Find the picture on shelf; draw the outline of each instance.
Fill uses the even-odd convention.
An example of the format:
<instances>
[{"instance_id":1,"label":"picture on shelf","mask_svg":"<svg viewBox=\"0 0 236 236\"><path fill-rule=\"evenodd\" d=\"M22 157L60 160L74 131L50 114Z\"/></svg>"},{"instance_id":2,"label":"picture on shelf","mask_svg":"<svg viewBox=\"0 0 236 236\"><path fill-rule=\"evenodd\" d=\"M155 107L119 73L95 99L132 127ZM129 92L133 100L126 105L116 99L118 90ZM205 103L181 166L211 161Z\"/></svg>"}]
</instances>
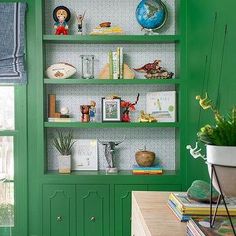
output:
<instances>
[{"instance_id":1,"label":"picture on shelf","mask_svg":"<svg viewBox=\"0 0 236 236\"><path fill-rule=\"evenodd\" d=\"M151 92L147 93L146 100L146 111L149 115L150 114L156 118L158 122L175 122L176 120L176 92L174 91L162 91L160 92Z\"/></svg>"},{"instance_id":2,"label":"picture on shelf","mask_svg":"<svg viewBox=\"0 0 236 236\"><path fill-rule=\"evenodd\" d=\"M77 139L73 147L72 153L73 151L72 160L72 170L98 170L98 154L97 147L98 147L97 143L97 139Z\"/></svg>"},{"instance_id":3,"label":"picture on shelf","mask_svg":"<svg viewBox=\"0 0 236 236\"><path fill-rule=\"evenodd\" d=\"M102 121L105 122L110 122L115 121L113 122L121 121L121 102L120 98L106 99L108 98L102 98Z\"/></svg>"}]
</instances>

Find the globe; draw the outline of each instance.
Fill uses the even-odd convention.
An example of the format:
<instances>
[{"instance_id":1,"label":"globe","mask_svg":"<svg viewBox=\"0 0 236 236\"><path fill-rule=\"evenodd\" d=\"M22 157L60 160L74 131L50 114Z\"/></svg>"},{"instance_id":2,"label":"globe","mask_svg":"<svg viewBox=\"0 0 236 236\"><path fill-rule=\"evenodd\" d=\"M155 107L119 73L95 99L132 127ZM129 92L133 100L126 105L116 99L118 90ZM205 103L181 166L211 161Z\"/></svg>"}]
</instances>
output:
<instances>
[{"instance_id":1,"label":"globe","mask_svg":"<svg viewBox=\"0 0 236 236\"><path fill-rule=\"evenodd\" d=\"M136 12L136 18L139 24L144 28L150 30L159 29L165 24L167 17L167 11L166 7L162 1L160 0L142 0L137 7Z\"/></svg>"}]
</instances>

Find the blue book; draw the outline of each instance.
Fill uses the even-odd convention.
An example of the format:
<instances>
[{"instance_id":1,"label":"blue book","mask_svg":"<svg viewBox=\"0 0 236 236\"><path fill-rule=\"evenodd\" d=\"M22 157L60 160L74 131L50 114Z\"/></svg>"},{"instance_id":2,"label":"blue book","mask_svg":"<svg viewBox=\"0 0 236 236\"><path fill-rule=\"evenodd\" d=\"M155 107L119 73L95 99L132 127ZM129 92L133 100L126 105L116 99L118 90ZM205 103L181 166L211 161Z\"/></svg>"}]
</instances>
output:
<instances>
[{"instance_id":1,"label":"blue book","mask_svg":"<svg viewBox=\"0 0 236 236\"><path fill-rule=\"evenodd\" d=\"M158 164L148 167L142 167L137 165L133 165L133 170L162 170L163 168L159 165Z\"/></svg>"},{"instance_id":2,"label":"blue book","mask_svg":"<svg viewBox=\"0 0 236 236\"><path fill-rule=\"evenodd\" d=\"M189 220L191 216L189 215L185 215L180 213L182 212L179 212L175 204L170 200L168 200L168 205L176 216L181 222L185 222L189 221Z\"/></svg>"}]
</instances>

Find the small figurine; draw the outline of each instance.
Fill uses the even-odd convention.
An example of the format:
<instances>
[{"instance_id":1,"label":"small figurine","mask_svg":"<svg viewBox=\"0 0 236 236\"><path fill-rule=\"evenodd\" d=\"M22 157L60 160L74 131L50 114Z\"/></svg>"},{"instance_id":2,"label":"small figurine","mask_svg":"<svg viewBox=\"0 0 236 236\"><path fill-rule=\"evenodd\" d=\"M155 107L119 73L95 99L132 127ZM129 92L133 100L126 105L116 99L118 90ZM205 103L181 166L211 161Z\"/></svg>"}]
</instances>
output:
<instances>
[{"instance_id":1,"label":"small figurine","mask_svg":"<svg viewBox=\"0 0 236 236\"><path fill-rule=\"evenodd\" d=\"M91 101L90 104L89 114L90 116L90 121L93 122L95 121L96 111L96 102L95 101Z\"/></svg>"},{"instance_id":2,"label":"small figurine","mask_svg":"<svg viewBox=\"0 0 236 236\"><path fill-rule=\"evenodd\" d=\"M172 78L172 77L174 73L170 72L169 72L165 69L160 66L160 64L161 60L156 60L152 63L150 63L146 64L140 68L134 69L135 71L143 73L146 73L145 77L148 79L167 79Z\"/></svg>"},{"instance_id":3,"label":"small figurine","mask_svg":"<svg viewBox=\"0 0 236 236\"><path fill-rule=\"evenodd\" d=\"M120 141L117 142L113 141L102 141L98 139L98 142L103 145L105 146L105 155L108 166L106 169L106 173L117 173L118 171L117 167L115 167L115 163L114 158L115 147L122 143L125 139L125 135L124 138Z\"/></svg>"},{"instance_id":4,"label":"small figurine","mask_svg":"<svg viewBox=\"0 0 236 236\"><path fill-rule=\"evenodd\" d=\"M199 157L203 159L204 160L208 159L204 156L206 155L203 155L199 152L201 152L201 149L198 149L198 142L196 142L196 144L194 148L191 147L191 145L187 145L186 148L187 149L191 151L189 151L193 158L197 159Z\"/></svg>"},{"instance_id":5,"label":"small figurine","mask_svg":"<svg viewBox=\"0 0 236 236\"><path fill-rule=\"evenodd\" d=\"M145 113L143 110L141 111L140 112L139 122L145 122L143 123L148 122L157 122L157 119L149 114Z\"/></svg>"},{"instance_id":6,"label":"small figurine","mask_svg":"<svg viewBox=\"0 0 236 236\"><path fill-rule=\"evenodd\" d=\"M63 6L59 6L55 8L53 12L53 17L55 21L54 26L56 36L57 35L68 35L68 25L67 23L70 19L71 15L70 11L67 7Z\"/></svg>"},{"instance_id":7,"label":"small figurine","mask_svg":"<svg viewBox=\"0 0 236 236\"><path fill-rule=\"evenodd\" d=\"M81 122L89 122L90 120L90 114L89 116L90 108L92 106L88 105L81 105L80 108L82 114L81 118Z\"/></svg>"},{"instance_id":8,"label":"small figurine","mask_svg":"<svg viewBox=\"0 0 236 236\"><path fill-rule=\"evenodd\" d=\"M124 110L122 114L121 120L123 121L121 122L130 122L131 120L129 114L130 111L134 111L135 110L135 106L138 102L140 94L138 93L136 100L134 103L130 103L132 102L122 100L121 103L121 108L124 108Z\"/></svg>"},{"instance_id":9,"label":"small figurine","mask_svg":"<svg viewBox=\"0 0 236 236\"><path fill-rule=\"evenodd\" d=\"M81 35L83 34L83 22L85 15L85 11L82 16L81 14L77 15L78 29L78 34Z\"/></svg>"}]
</instances>

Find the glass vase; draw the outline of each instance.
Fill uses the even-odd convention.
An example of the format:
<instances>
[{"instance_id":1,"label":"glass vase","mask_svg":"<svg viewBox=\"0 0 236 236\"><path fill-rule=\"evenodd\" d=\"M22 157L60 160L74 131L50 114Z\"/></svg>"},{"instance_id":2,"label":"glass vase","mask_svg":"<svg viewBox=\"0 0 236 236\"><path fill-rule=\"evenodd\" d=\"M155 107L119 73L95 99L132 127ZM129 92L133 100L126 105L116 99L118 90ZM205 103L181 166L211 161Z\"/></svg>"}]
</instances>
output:
<instances>
[{"instance_id":1,"label":"glass vase","mask_svg":"<svg viewBox=\"0 0 236 236\"><path fill-rule=\"evenodd\" d=\"M81 55L80 58L81 56L82 64L82 78L85 79L94 79L94 55Z\"/></svg>"}]
</instances>

